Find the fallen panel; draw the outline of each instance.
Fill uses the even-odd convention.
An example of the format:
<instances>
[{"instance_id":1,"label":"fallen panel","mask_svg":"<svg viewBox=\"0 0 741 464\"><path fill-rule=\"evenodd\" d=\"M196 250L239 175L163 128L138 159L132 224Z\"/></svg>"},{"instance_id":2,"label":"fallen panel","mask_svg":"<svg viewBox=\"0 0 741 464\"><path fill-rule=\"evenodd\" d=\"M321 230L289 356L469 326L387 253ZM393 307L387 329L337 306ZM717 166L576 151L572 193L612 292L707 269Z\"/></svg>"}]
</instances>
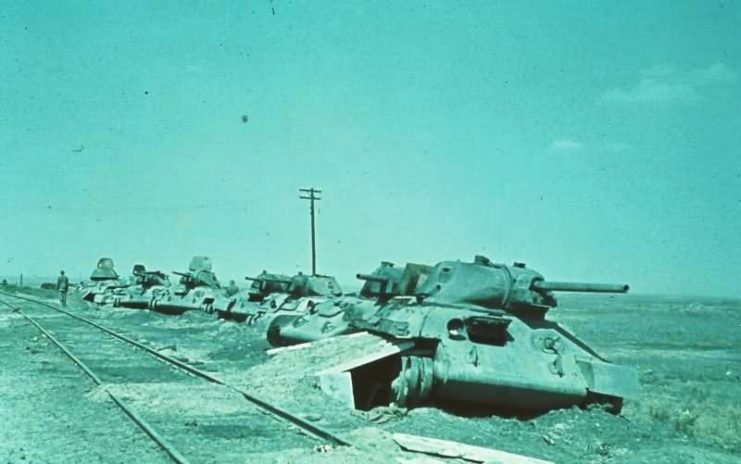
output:
<instances>
[{"instance_id":1,"label":"fallen panel","mask_svg":"<svg viewBox=\"0 0 741 464\"><path fill-rule=\"evenodd\" d=\"M401 448L407 451L417 452L442 457L460 459L476 463L521 464L554 464L553 462L497 450L470 445L452 441L431 438L399 433L395 433L392 438Z\"/></svg>"}]
</instances>

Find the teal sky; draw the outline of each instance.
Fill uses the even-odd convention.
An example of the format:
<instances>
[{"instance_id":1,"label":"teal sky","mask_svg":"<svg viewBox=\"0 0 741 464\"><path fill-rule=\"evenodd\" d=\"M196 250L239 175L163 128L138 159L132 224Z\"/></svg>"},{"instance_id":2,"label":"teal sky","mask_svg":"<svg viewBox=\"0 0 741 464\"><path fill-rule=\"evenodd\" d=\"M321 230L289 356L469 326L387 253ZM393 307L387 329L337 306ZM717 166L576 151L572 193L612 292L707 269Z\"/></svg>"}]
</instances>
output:
<instances>
[{"instance_id":1,"label":"teal sky","mask_svg":"<svg viewBox=\"0 0 741 464\"><path fill-rule=\"evenodd\" d=\"M380 260L429 262L486 254L496 261L522 260L554 280L628 282L635 292L741 296L741 1L576 1L390 2L247 0L228 2L6 1L0 6L0 202L4 218L0 232L0 274L54 275L61 268L87 277L99 256L111 256L125 275L136 261L167 271L186 268L192 254L211 255L217 275L226 280L267 269L289 273L309 267L307 203L298 199L299 187L317 186L324 190L318 217L319 270L351 283L356 272L370 271Z\"/></svg>"}]
</instances>

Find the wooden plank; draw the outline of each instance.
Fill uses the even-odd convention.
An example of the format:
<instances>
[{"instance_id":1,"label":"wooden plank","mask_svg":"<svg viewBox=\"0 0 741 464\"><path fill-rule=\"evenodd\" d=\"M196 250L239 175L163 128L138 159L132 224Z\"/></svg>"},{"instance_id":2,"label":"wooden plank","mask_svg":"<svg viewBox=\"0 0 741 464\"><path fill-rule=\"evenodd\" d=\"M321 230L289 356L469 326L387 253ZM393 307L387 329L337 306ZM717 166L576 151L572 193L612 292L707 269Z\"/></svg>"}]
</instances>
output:
<instances>
[{"instance_id":1,"label":"wooden plank","mask_svg":"<svg viewBox=\"0 0 741 464\"><path fill-rule=\"evenodd\" d=\"M367 335L367 332L361 331L356 333L334 337L332 337L320 340L282 347L279 347L266 350L266 354L271 356L282 352L299 350L323 344L330 340L335 340L338 338L353 338L364 335Z\"/></svg>"},{"instance_id":2,"label":"wooden plank","mask_svg":"<svg viewBox=\"0 0 741 464\"><path fill-rule=\"evenodd\" d=\"M396 457L395 459L398 463L405 464L445 464L449 461L433 458L428 456L418 456L416 457L407 458L403 457Z\"/></svg>"},{"instance_id":3,"label":"wooden plank","mask_svg":"<svg viewBox=\"0 0 741 464\"><path fill-rule=\"evenodd\" d=\"M368 355L353 359L335 366L322 370L316 375L323 376L321 375L332 374L348 371L358 367L408 350L414 347L415 343L412 341L384 341L384 344L379 344L378 349Z\"/></svg>"},{"instance_id":4,"label":"wooden plank","mask_svg":"<svg viewBox=\"0 0 741 464\"><path fill-rule=\"evenodd\" d=\"M401 448L407 451L417 452L440 457L461 459L475 463L520 464L555 464L552 462L506 452L489 448L485 448L452 441L444 440L399 433L394 433L392 438Z\"/></svg>"}]
</instances>

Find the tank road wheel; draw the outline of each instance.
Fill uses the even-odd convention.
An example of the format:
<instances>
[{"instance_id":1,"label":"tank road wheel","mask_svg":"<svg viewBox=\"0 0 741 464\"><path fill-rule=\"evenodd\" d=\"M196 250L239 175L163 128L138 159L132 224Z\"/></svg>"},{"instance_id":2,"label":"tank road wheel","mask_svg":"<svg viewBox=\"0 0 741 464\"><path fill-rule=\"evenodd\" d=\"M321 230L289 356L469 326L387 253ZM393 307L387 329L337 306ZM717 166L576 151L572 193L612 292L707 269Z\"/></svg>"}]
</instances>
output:
<instances>
[{"instance_id":1,"label":"tank road wheel","mask_svg":"<svg viewBox=\"0 0 741 464\"><path fill-rule=\"evenodd\" d=\"M402 407L415 407L427 399L431 393L433 381L433 360L429 358L414 356L406 356L402 358L401 369L398 376L391 382L392 397L393 401L398 405Z\"/></svg>"},{"instance_id":2,"label":"tank road wheel","mask_svg":"<svg viewBox=\"0 0 741 464\"><path fill-rule=\"evenodd\" d=\"M269 343L273 346L279 347L280 346L285 346L289 345L280 337L280 331L282 327L287 325L297 318L296 316L288 315L282 315L274 318L270 323L268 327L266 336Z\"/></svg>"}]
</instances>

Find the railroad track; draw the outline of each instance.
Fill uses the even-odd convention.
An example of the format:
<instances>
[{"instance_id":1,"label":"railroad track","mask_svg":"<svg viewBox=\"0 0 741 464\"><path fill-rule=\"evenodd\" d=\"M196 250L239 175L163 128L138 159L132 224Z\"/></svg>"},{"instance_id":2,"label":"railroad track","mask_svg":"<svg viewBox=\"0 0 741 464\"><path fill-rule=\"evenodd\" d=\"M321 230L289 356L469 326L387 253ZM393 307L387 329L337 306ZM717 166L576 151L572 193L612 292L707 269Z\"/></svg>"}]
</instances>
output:
<instances>
[{"instance_id":1,"label":"railroad track","mask_svg":"<svg viewBox=\"0 0 741 464\"><path fill-rule=\"evenodd\" d=\"M268 444L274 450L282 445L288 448L310 447L318 445L351 446L350 442L335 433L266 401L209 373L158 351L110 328L50 303L26 296L0 291L0 303L18 313L39 330L87 375L123 412L133 422L175 462L184 464L199 461L213 461L216 457L208 451L219 449L218 462L227 462L232 454L236 461L244 462L245 454L265 452ZM206 417L198 411L201 406L217 413ZM34 318L25 312L29 306L41 309L43 313L34 310ZM265 421L266 415L277 421ZM194 418L184 422L187 414Z\"/></svg>"}]
</instances>

